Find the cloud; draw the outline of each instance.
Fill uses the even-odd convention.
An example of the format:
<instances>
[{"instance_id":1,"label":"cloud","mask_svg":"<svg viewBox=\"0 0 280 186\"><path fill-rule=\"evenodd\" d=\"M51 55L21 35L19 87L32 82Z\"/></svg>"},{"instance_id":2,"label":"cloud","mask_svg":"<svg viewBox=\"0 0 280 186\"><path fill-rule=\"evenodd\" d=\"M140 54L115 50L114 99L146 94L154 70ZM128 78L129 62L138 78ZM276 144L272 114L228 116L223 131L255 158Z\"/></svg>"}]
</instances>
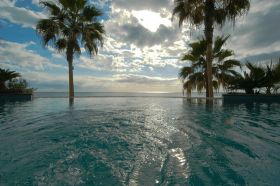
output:
<instances>
[{"instance_id":1,"label":"cloud","mask_svg":"<svg viewBox=\"0 0 280 186\"><path fill-rule=\"evenodd\" d=\"M75 89L81 91L86 91L109 92L140 92L147 91L166 92L171 91L175 92L180 91L179 80L172 78L164 78L160 77L146 76L130 74L120 74L110 77L101 77L81 75L74 75ZM42 72L26 72L22 74L28 81L31 87L37 88L39 92L40 91L68 91L68 78L67 74L63 75L54 75Z\"/></svg>"},{"instance_id":2,"label":"cloud","mask_svg":"<svg viewBox=\"0 0 280 186\"><path fill-rule=\"evenodd\" d=\"M172 7L172 0L135 0L113 0L112 2L114 7L123 8L121 9L139 10L159 10L162 8Z\"/></svg>"},{"instance_id":3,"label":"cloud","mask_svg":"<svg viewBox=\"0 0 280 186\"><path fill-rule=\"evenodd\" d=\"M101 53L109 53L108 59L113 60L111 71L115 72L138 73L136 74L150 75L153 71L156 75L160 75L164 76L173 73L173 77L177 77L177 72L180 67L182 67L182 63L179 60L183 52L187 52L187 46L190 39L190 28L186 26L180 30L177 22L171 22L171 12L166 10L166 2L169 6L170 1L147 1L143 2L137 1L135 5L136 9L131 6L129 1L124 5L122 1L112 1L112 9L109 20L105 21L105 26L107 34L107 38L104 46L105 46ZM108 63L104 58L105 64L110 64L109 61ZM158 21L151 21L152 17ZM152 22L155 26L154 27L150 26ZM152 5L155 8L147 8ZM120 64L121 68L115 67ZM97 66L95 64L91 66Z\"/></svg>"},{"instance_id":4,"label":"cloud","mask_svg":"<svg viewBox=\"0 0 280 186\"><path fill-rule=\"evenodd\" d=\"M181 32L177 25L172 24L170 20L171 15L169 12L168 18L161 17L160 13L151 11L137 11L121 9L112 10L111 17L105 24L106 30L109 36L119 41L127 43L132 43L138 46L138 47L151 46L158 44L162 44L164 41L168 40L169 44L172 44L178 37Z\"/></svg>"},{"instance_id":5,"label":"cloud","mask_svg":"<svg viewBox=\"0 0 280 186\"><path fill-rule=\"evenodd\" d=\"M15 2L15 0L4 0L0 1L0 6L14 6Z\"/></svg>"},{"instance_id":6,"label":"cloud","mask_svg":"<svg viewBox=\"0 0 280 186\"><path fill-rule=\"evenodd\" d=\"M113 76L117 79L114 81L124 83L145 84L162 84L164 83L165 85L169 84L174 84L179 79L175 78L171 78L155 77L147 76L143 75L127 74L121 74Z\"/></svg>"},{"instance_id":7,"label":"cloud","mask_svg":"<svg viewBox=\"0 0 280 186\"><path fill-rule=\"evenodd\" d=\"M66 67L56 64L52 63L48 58L44 57L41 56L34 51L27 48L30 46L35 44L33 42L23 43L24 44L19 43L2 40L0 40L0 57L1 55L0 62L1 66L15 70L17 69L21 71L24 70L30 70L41 71L47 68L53 69L54 68L64 68Z\"/></svg>"},{"instance_id":8,"label":"cloud","mask_svg":"<svg viewBox=\"0 0 280 186\"><path fill-rule=\"evenodd\" d=\"M140 47L149 46L154 46L154 45L163 43L167 38L171 42L175 40L176 38L176 34L175 29L169 28L161 24L156 32L152 32L148 30L141 25L140 24L136 25L126 24L119 28L120 29L119 33L124 33L118 38L132 43L133 43Z\"/></svg>"},{"instance_id":9,"label":"cloud","mask_svg":"<svg viewBox=\"0 0 280 186\"><path fill-rule=\"evenodd\" d=\"M203 35L203 27L199 28L192 28L186 23L180 30L178 26L178 20L170 21L173 4L173 0L90 0L90 2L95 4L104 11L105 16L102 18L107 33L104 46L100 51L98 55L91 58L85 55L85 51L82 52L82 56L75 58L75 85L79 90L88 91L172 91L180 89L181 87L177 80L178 69L186 64L179 60L183 53L188 51L188 44L192 41ZM277 23L280 16L280 0L274 0L264 1L262 0L251 0L251 11L237 20L234 30L231 24L227 24L221 29L215 28L216 34L226 34L231 33L231 37L227 44L227 48L234 50L238 59L263 60L273 57L274 58L280 55L280 27ZM57 53L51 48L46 48L51 52L51 56L45 57L39 55L36 49L30 50L32 44L27 41L23 44L6 41L1 41L4 43L0 47L1 56L0 61L2 66L21 69L24 73L29 73L31 81L40 88L44 87L67 90L68 82L66 66L61 66L53 63L49 60L65 60L65 56ZM38 19L44 17L44 13L35 11L24 7L16 7L16 1L2 0L0 3L0 13L1 19L25 27L34 28ZM86 76L84 72L91 73L90 71L95 72L101 77ZM63 69L65 74L59 75L54 68ZM32 0L33 4L38 5L38 0ZM44 74L40 71L45 71L49 73ZM36 72L31 75L31 70ZM107 77L109 73L113 77Z\"/></svg>"},{"instance_id":10,"label":"cloud","mask_svg":"<svg viewBox=\"0 0 280 186\"><path fill-rule=\"evenodd\" d=\"M40 0L32 0L32 4L34 4L38 6L40 2Z\"/></svg>"},{"instance_id":11,"label":"cloud","mask_svg":"<svg viewBox=\"0 0 280 186\"><path fill-rule=\"evenodd\" d=\"M123 70L126 66L122 63L118 63L118 60L114 59L113 60L113 56L105 55L101 55L101 54L92 58L86 57L87 56L82 56L80 57L80 61L78 62L77 63L76 67L87 69L92 69L102 71L123 71Z\"/></svg>"},{"instance_id":12,"label":"cloud","mask_svg":"<svg viewBox=\"0 0 280 186\"><path fill-rule=\"evenodd\" d=\"M280 52L279 43L280 45L280 40L279 36L280 30L280 25L277 23L280 16L280 1L276 0L265 1L259 0L251 0L251 7L250 11L247 15L240 18L237 21L234 29L232 29L232 25L228 24L221 32L217 32L217 34L226 33L231 33L231 37L232 36L228 42L228 47L234 50L237 58L242 59L249 59L257 61L276 57Z\"/></svg>"},{"instance_id":13,"label":"cloud","mask_svg":"<svg viewBox=\"0 0 280 186\"><path fill-rule=\"evenodd\" d=\"M24 27L35 28L36 26L37 21L40 19L45 18L45 15L41 12L37 12L21 7L16 7L15 5L15 1L6 0L2 0L0 3L0 15L1 19L4 19L9 21L9 22L21 25Z\"/></svg>"},{"instance_id":14,"label":"cloud","mask_svg":"<svg viewBox=\"0 0 280 186\"><path fill-rule=\"evenodd\" d=\"M152 32L156 32L160 26L161 25L165 25L163 26L170 27L171 25L171 21L170 19L161 17L161 15L162 14L147 10L134 11L133 9L132 14L138 21L141 25L147 29Z\"/></svg>"}]
</instances>

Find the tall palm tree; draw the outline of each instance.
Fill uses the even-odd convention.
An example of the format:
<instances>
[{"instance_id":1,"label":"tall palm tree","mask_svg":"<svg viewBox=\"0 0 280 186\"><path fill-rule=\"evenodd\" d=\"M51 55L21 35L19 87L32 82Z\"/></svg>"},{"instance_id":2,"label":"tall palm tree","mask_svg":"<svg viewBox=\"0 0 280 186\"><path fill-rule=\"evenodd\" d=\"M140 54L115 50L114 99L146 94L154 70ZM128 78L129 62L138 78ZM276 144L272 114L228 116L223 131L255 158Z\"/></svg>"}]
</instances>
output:
<instances>
[{"instance_id":1,"label":"tall palm tree","mask_svg":"<svg viewBox=\"0 0 280 186\"><path fill-rule=\"evenodd\" d=\"M177 15L179 19L179 26L182 26L183 21L187 21L196 26L204 25L204 34L206 39L207 45L207 52L206 56L207 66L207 97L213 98L212 72L213 50L213 42L214 24L221 26L228 20L234 23L236 19L236 17L245 14L249 10L250 4L250 0L175 0L175 7L173 10L173 16Z\"/></svg>"},{"instance_id":2,"label":"tall palm tree","mask_svg":"<svg viewBox=\"0 0 280 186\"><path fill-rule=\"evenodd\" d=\"M81 55L81 46L83 46L90 56L92 55L96 55L98 51L98 47L103 45L103 40L105 32L104 27L99 21L98 18L102 15L101 11L94 6L88 4L86 0L58 0L58 3L47 1L42 1L41 4L48 9L50 14L49 18L40 20L37 25L36 29L40 36L41 35L44 46L50 44L56 48L60 52L65 52L69 70L69 97L70 101L73 101L74 97L73 65L73 61L74 55Z\"/></svg>"},{"instance_id":3,"label":"tall palm tree","mask_svg":"<svg viewBox=\"0 0 280 186\"><path fill-rule=\"evenodd\" d=\"M5 90L6 88L5 82L14 78L15 78L22 76L18 73L14 71L10 71L8 68L7 70L3 69L0 68L0 90Z\"/></svg>"},{"instance_id":4,"label":"tall palm tree","mask_svg":"<svg viewBox=\"0 0 280 186\"><path fill-rule=\"evenodd\" d=\"M207 43L205 39L204 39L194 42L189 45L191 49L188 53L183 56L182 60L191 62L191 65L187 67L183 67L179 73L179 76L183 83L183 89L188 91L186 93L190 94L192 89L196 89L199 93L205 88L207 93L207 67L206 63L207 47ZM215 39L213 51L213 61L212 72L214 76L212 80L213 88L217 90L222 86L223 88L227 89L229 81L231 81L235 77L237 73L234 69L241 66L239 61L229 58L233 56L233 51L226 49L222 49L229 36L224 37L218 37Z\"/></svg>"}]
</instances>

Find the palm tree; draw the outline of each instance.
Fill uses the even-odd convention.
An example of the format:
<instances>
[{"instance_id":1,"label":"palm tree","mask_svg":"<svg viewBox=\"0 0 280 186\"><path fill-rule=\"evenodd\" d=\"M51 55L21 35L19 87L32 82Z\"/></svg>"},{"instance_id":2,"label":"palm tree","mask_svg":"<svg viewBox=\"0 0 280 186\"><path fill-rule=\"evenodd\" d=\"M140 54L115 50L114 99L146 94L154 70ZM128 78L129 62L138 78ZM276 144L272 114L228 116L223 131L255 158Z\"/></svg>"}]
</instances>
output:
<instances>
[{"instance_id":1,"label":"palm tree","mask_svg":"<svg viewBox=\"0 0 280 186\"><path fill-rule=\"evenodd\" d=\"M3 69L0 68L0 90L5 90L6 88L5 82L14 78L15 78L22 76L18 73L14 71L10 71L8 68L7 70Z\"/></svg>"},{"instance_id":2,"label":"palm tree","mask_svg":"<svg viewBox=\"0 0 280 186\"><path fill-rule=\"evenodd\" d=\"M73 66L73 61L74 55L81 55L81 46L83 46L90 56L92 55L96 55L98 51L98 47L103 45L103 40L105 32L104 27L99 21L98 23L98 18L102 15L101 11L92 5L88 5L86 0L58 0L58 3L51 2L47 1L42 1L41 4L49 10L50 14L49 18L40 20L37 25L36 29L38 33L42 36L43 45L46 46L50 44L56 48L60 52L65 52L69 70L69 99L71 103L74 98Z\"/></svg>"},{"instance_id":3,"label":"palm tree","mask_svg":"<svg viewBox=\"0 0 280 186\"><path fill-rule=\"evenodd\" d=\"M224 37L225 36L219 37L221 36L216 37L214 44L213 51L213 63L212 70L214 77L218 82L218 87L222 86L223 88L227 90L228 88L229 82L238 74L237 69L241 69L241 65L239 61L231 58L234 54L235 53L231 50L227 49L223 49L223 47L226 42L230 36L229 35ZM206 60L205 58L205 62L206 64Z\"/></svg>"},{"instance_id":4,"label":"palm tree","mask_svg":"<svg viewBox=\"0 0 280 186\"><path fill-rule=\"evenodd\" d=\"M273 89L276 93L279 85L277 85L280 81L280 62L275 65L270 64L264 67L262 66L253 65L252 63L248 62L246 64L247 71L244 71L243 75L240 74L236 74L234 78L230 81L229 89L236 90L240 89L241 90L245 90L245 93L250 94L254 94L254 89L259 89L258 93L261 89L265 88L266 95L267 94L271 94L271 93Z\"/></svg>"},{"instance_id":5,"label":"palm tree","mask_svg":"<svg viewBox=\"0 0 280 186\"><path fill-rule=\"evenodd\" d=\"M259 88L259 89L263 87L265 82L265 69L261 67L256 66L249 62L247 62L246 65L248 72L246 71L244 71L243 76L240 74L236 74L235 78L230 82L229 89L236 90L240 89L245 90L246 94L254 94L254 89Z\"/></svg>"},{"instance_id":6,"label":"palm tree","mask_svg":"<svg viewBox=\"0 0 280 186\"><path fill-rule=\"evenodd\" d=\"M214 25L216 24L221 26L228 20L235 23L236 17L244 14L249 11L250 4L250 0L175 0L175 7L173 10L173 16L177 15L179 19L179 26L182 26L182 24L185 20L196 26L204 25L204 34L206 39L207 45L207 51L206 55L207 67L207 97L212 98L213 96L212 73L213 49L213 41Z\"/></svg>"},{"instance_id":7,"label":"palm tree","mask_svg":"<svg viewBox=\"0 0 280 186\"><path fill-rule=\"evenodd\" d=\"M183 83L183 89L188 91L187 92L189 96L192 89L196 89L199 93L205 88L207 93L207 70L206 66L207 44L206 39L199 40L201 41L194 42L189 45L191 49L188 53L183 56L182 61L186 60L191 62L191 65L187 67L183 67L179 73L179 76ZM234 68L240 67L240 62L233 59L229 59L229 57L233 56L233 51L226 49L222 49L229 36L225 37L218 37L215 39L213 51L213 58L214 58L213 62L212 72L214 76L214 79L212 79L213 89L218 90L221 86L226 89L227 89L229 82L235 77L237 73Z\"/></svg>"},{"instance_id":8,"label":"palm tree","mask_svg":"<svg viewBox=\"0 0 280 186\"><path fill-rule=\"evenodd\" d=\"M188 53L184 55L182 59L183 61L187 60L191 62L191 65L187 67L183 67L180 71L179 73L179 77L183 83L183 94L185 89L186 91L187 89L187 96L191 96L191 91L194 89L200 92L204 89L206 89L207 78L205 69L205 60L202 55L203 54L205 53L206 49L206 44L205 40L199 40L201 41L191 43L189 45L191 49Z\"/></svg>"},{"instance_id":9,"label":"palm tree","mask_svg":"<svg viewBox=\"0 0 280 186\"><path fill-rule=\"evenodd\" d=\"M191 95L192 90L194 89L198 91L199 93L203 92L201 91L206 88L205 75L204 73L200 71L196 71L194 65L189 67L184 67L180 70L179 75L179 76L183 83L183 95L185 90L187 92L187 96L190 97Z\"/></svg>"},{"instance_id":10,"label":"palm tree","mask_svg":"<svg viewBox=\"0 0 280 186\"><path fill-rule=\"evenodd\" d=\"M272 89L277 90L277 86L276 84L280 82L280 62L279 62L275 65L272 64L272 61L271 64L266 66L265 71L265 77L264 82L267 94L271 94L272 90Z\"/></svg>"}]
</instances>

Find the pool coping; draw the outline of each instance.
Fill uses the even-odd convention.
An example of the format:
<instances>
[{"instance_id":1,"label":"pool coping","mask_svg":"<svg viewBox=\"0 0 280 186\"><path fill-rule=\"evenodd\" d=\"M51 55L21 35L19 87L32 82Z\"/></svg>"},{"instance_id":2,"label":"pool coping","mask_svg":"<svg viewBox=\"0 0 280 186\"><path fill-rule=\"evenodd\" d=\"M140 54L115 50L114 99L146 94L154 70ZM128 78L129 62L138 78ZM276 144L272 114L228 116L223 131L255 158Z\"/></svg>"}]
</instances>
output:
<instances>
[{"instance_id":1,"label":"pool coping","mask_svg":"<svg viewBox=\"0 0 280 186\"><path fill-rule=\"evenodd\" d=\"M224 94L222 95L224 102L280 102L280 94L237 94L239 93L235 94L231 93L233 94Z\"/></svg>"},{"instance_id":2,"label":"pool coping","mask_svg":"<svg viewBox=\"0 0 280 186\"><path fill-rule=\"evenodd\" d=\"M7 101L5 100L12 101L27 100L27 101L30 100L30 102L33 98L33 94L29 93L0 93L0 100L3 101L1 100Z\"/></svg>"}]
</instances>

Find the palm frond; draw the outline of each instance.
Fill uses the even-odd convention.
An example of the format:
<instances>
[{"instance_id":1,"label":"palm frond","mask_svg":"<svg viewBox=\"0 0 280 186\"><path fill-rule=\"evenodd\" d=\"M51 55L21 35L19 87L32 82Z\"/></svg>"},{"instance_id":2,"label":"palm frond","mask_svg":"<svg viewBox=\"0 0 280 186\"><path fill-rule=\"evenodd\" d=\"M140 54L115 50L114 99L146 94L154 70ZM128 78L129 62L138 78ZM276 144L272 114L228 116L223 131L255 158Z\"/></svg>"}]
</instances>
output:
<instances>
[{"instance_id":1,"label":"palm frond","mask_svg":"<svg viewBox=\"0 0 280 186\"><path fill-rule=\"evenodd\" d=\"M232 24L235 24L236 17L240 16L241 15L245 14L249 11L250 7L250 0L220 0L221 4L222 3L224 11L225 11L225 18L230 21L234 23Z\"/></svg>"},{"instance_id":2,"label":"palm frond","mask_svg":"<svg viewBox=\"0 0 280 186\"><path fill-rule=\"evenodd\" d=\"M40 4L47 8L51 14L51 15L56 16L58 16L59 15L61 11L60 7L58 7L55 3L47 1L41 1Z\"/></svg>"},{"instance_id":3,"label":"palm frond","mask_svg":"<svg viewBox=\"0 0 280 186\"><path fill-rule=\"evenodd\" d=\"M10 80L14 78L20 77L22 76L18 73L14 71L12 71L8 69L4 69L0 68L0 82L4 82Z\"/></svg>"},{"instance_id":4,"label":"palm frond","mask_svg":"<svg viewBox=\"0 0 280 186\"><path fill-rule=\"evenodd\" d=\"M102 12L95 7L93 6L86 6L83 10L83 14L84 18L88 21L93 21L91 20L96 19L96 17L102 16Z\"/></svg>"},{"instance_id":5,"label":"palm frond","mask_svg":"<svg viewBox=\"0 0 280 186\"><path fill-rule=\"evenodd\" d=\"M58 1L62 6L64 9L68 9L72 11L75 11L75 1L77 0L68 1L70 0L58 0Z\"/></svg>"},{"instance_id":6,"label":"palm frond","mask_svg":"<svg viewBox=\"0 0 280 186\"><path fill-rule=\"evenodd\" d=\"M198 59L198 58L189 53L185 54L181 59L183 61L187 61L185 60L192 61L197 61Z\"/></svg>"},{"instance_id":7,"label":"palm frond","mask_svg":"<svg viewBox=\"0 0 280 186\"><path fill-rule=\"evenodd\" d=\"M87 0L75 0L75 6L77 11L80 10L84 10L85 8L85 6L87 2Z\"/></svg>"},{"instance_id":8,"label":"palm frond","mask_svg":"<svg viewBox=\"0 0 280 186\"><path fill-rule=\"evenodd\" d=\"M218 53L215 54L215 57L217 57L219 62L224 60L229 57L233 56L233 54L234 54L232 50L225 50L221 49Z\"/></svg>"},{"instance_id":9,"label":"palm frond","mask_svg":"<svg viewBox=\"0 0 280 186\"><path fill-rule=\"evenodd\" d=\"M224 63L220 65L220 68L226 70L228 70L234 67L241 67L241 65L240 61L231 59L229 60L227 60L223 62Z\"/></svg>"},{"instance_id":10,"label":"palm frond","mask_svg":"<svg viewBox=\"0 0 280 186\"><path fill-rule=\"evenodd\" d=\"M172 19L176 16L179 18L179 26L181 27L184 21L187 21L192 24L197 25L197 26L202 24L205 18L206 13L205 12L205 1L199 0L175 0L174 2L175 6L173 10ZM216 4L214 12L214 22L219 25L223 26L224 24L227 20L233 23L234 25L236 17L247 13L250 7L250 0L217 0L215 4Z\"/></svg>"},{"instance_id":11,"label":"palm frond","mask_svg":"<svg viewBox=\"0 0 280 186\"><path fill-rule=\"evenodd\" d=\"M179 78L183 81L191 74L193 73L193 68L191 67L184 67L180 70L179 74Z\"/></svg>"},{"instance_id":12,"label":"palm frond","mask_svg":"<svg viewBox=\"0 0 280 186\"><path fill-rule=\"evenodd\" d=\"M58 51L59 52L60 52L64 51L67 47L67 41L65 39L61 38L62 39L59 39L56 41L55 46Z\"/></svg>"},{"instance_id":13,"label":"palm frond","mask_svg":"<svg viewBox=\"0 0 280 186\"><path fill-rule=\"evenodd\" d=\"M222 48L230 36L231 35L226 35L228 36L219 36L215 39L214 44L213 53L215 54L219 52L219 50L220 52Z\"/></svg>"},{"instance_id":14,"label":"palm frond","mask_svg":"<svg viewBox=\"0 0 280 186\"><path fill-rule=\"evenodd\" d=\"M176 15L179 19L179 26L181 27L184 21L187 21L195 25L199 25L203 22L204 18L204 4L202 1L184 0L175 0L174 4L175 4L172 15L172 18L173 20Z\"/></svg>"},{"instance_id":15,"label":"palm frond","mask_svg":"<svg viewBox=\"0 0 280 186\"><path fill-rule=\"evenodd\" d=\"M97 17L102 15L101 11L92 5L87 5L87 0L58 0L57 4L47 1L42 1L41 4L47 8L51 14L50 19L43 19L38 22L36 29L38 34L42 36L43 45L45 46L51 44L60 52L70 49L74 51L69 53L77 54L77 55L81 54L80 44L83 45L90 55L97 54L98 48L103 46L104 40L105 30L103 25L99 23Z\"/></svg>"},{"instance_id":16,"label":"palm frond","mask_svg":"<svg viewBox=\"0 0 280 186\"><path fill-rule=\"evenodd\" d=\"M50 41L55 42L58 34L59 34L59 28L58 23L51 19L43 19L39 21L36 27L37 33L39 33L42 37L42 41L44 46L48 45Z\"/></svg>"},{"instance_id":17,"label":"palm frond","mask_svg":"<svg viewBox=\"0 0 280 186\"><path fill-rule=\"evenodd\" d=\"M212 85L213 83L213 88L216 90L220 89L219 88L219 82L215 80L213 80Z\"/></svg>"}]
</instances>

